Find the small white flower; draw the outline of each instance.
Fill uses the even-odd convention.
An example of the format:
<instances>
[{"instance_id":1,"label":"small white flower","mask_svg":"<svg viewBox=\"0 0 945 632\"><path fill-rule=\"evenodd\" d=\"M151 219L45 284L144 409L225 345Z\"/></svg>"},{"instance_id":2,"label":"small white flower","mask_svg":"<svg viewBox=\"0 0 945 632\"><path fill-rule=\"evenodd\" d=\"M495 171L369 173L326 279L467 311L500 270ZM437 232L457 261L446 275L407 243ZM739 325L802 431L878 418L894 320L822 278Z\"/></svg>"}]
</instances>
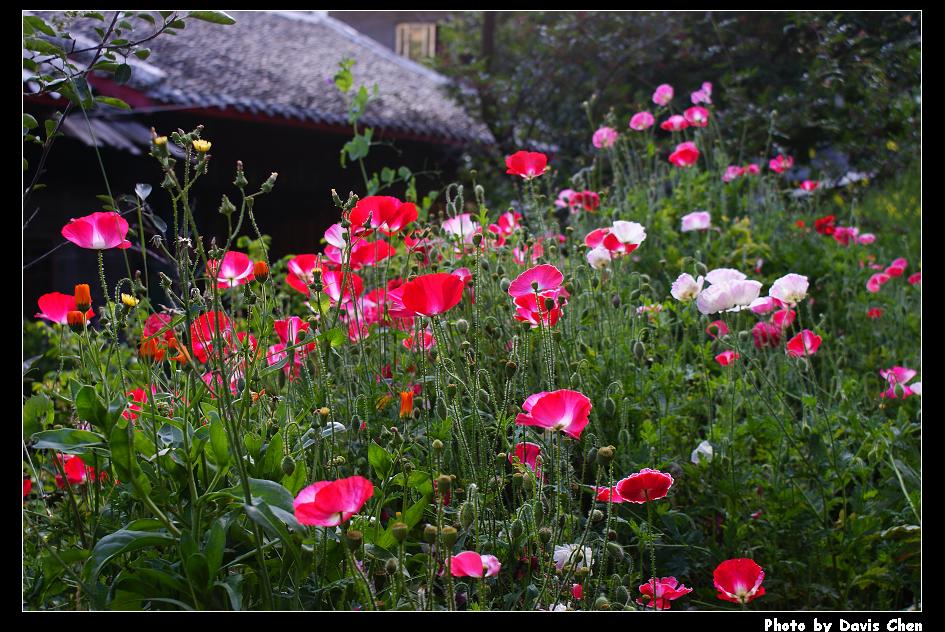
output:
<instances>
[{"instance_id":1,"label":"small white flower","mask_svg":"<svg viewBox=\"0 0 945 632\"><path fill-rule=\"evenodd\" d=\"M602 246L597 246L588 252L586 256L587 260L591 267L598 270L606 267L612 259L610 252L608 249Z\"/></svg>"},{"instance_id":2,"label":"small white flower","mask_svg":"<svg viewBox=\"0 0 945 632\"><path fill-rule=\"evenodd\" d=\"M690 301L696 298L703 288L704 282L704 277L700 275L698 279L694 279L689 273L682 273L671 286L671 295L679 301Z\"/></svg>"},{"instance_id":3,"label":"small white flower","mask_svg":"<svg viewBox=\"0 0 945 632\"><path fill-rule=\"evenodd\" d=\"M691 454L691 462L697 465L702 461L711 462L714 456L714 450L711 444L707 440L703 440Z\"/></svg>"},{"instance_id":4,"label":"small white flower","mask_svg":"<svg viewBox=\"0 0 945 632\"><path fill-rule=\"evenodd\" d=\"M583 552L578 544L570 544L568 545L556 545L554 553L554 559L557 569L562 570L564 566L569 564L575 566L575 568L590 568L592 561L592 549L588 546L583 547Z\"/></svg>"},{"instance_id":5,"label":"small white flower","mask_svg":"<svg viewBox=\"0 0 945 632\"><path fill-rule=\"evenodd\" d=\"M620 243L625 244L639 244L646 239L646 234L645 229L640 223L619 220L614 221L610 232L615 236Z\"/></svg>"}]
</instances>

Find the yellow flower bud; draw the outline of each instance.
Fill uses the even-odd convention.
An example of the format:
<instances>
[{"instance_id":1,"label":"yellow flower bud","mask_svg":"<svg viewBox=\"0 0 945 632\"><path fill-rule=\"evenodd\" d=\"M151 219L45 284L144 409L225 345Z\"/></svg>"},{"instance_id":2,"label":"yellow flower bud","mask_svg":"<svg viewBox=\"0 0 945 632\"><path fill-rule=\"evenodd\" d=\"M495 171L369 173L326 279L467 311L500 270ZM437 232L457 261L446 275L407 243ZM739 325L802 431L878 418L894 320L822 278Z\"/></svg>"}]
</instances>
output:
<instances>
[{"instance_id":1,"label":"yellow flower bud","mask_svg":"<svg viewBox=\"0 0 945 632\"><path fill-rule=\"evenodd\" d=\"M121 301L126 307L133 308L137 306L139 302L137 298L129 294L121 293Z\"/></svg>"},{"instance_id":2,"label":"yellow flower bud","mask_svg":"<svg viewBox=\"0 0 945 632\"><path fill-rule=\"evenodd\" d=\"M202 139L198 139L193 141L193 146L195 150L201 153L205 153L209 151L211 147L211 142Z\"/></svg>"}]
</instances>

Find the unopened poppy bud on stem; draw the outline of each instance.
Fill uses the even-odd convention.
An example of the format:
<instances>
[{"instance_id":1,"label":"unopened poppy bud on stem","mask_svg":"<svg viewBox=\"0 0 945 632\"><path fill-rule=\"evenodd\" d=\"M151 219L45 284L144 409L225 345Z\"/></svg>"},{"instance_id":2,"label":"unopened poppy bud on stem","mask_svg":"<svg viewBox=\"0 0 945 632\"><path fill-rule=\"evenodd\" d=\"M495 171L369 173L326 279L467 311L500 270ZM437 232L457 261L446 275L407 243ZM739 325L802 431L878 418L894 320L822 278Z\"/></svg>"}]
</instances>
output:
<instances>
[{"instance_id":1,"label":"unopened poppy bud on stem","mask_svg":"<svg viewBox=\"0 0 945 632\"><path fill-rule=\"evenodd\" d=\"M409 526L402 522L395 522L392 527L392 533L395 539L398 543L402 543L406 540L409 530Z\"/></svg>"},{"instance_id":2,"label":"unopened poppy bud on stem","mask_svg":"<svg viewBox=\"0 0 945 632\"><path fill-rule=\"evenodd\" d=\"M76 307L78 311L85 312L91 308L90 286L86 284L80 284L75 286L75 297Z\"/></svg>"},{"instance_id":3,"label":"unopened poppy bud on stem","mask_svg":"<svg viewBox=\"0 0 945 632\"><path fill-rule=\"evenodd\" d=\"M431 544L435 543L437 538L438 532L438 528L434 525L429 524L425 526L423 533L423 538L426 543Z\"/></svg>"},{"instance_id":4,"label":"unopened poppy bud on stem","mask_svg":"<svg viewBox=\"0 0 945 632\"><path fill-rule=\"evenodd\" d=\"M598 449L596 457L597 463L606 468L612 461L615 455L615 446L609 445Z\"/></svg>"},{"instance_id":5,"label":"unopened poppy bud on stem","mask_svg":"<svg viewBox=\"0 0 945 632\"><path fill-rule=\"evenodd\" d=\"M73 332L80 333L84 331L87 320L84 312L80 311L69 311L67 314L67 323Z\"/></svg>"},{"instance_id":6,"label":"unopened poppy bud on stem","mask_svg":"<svg viewBox=\"0 0 945 632\"><path fill-rule=\"evenodd\" d=\"M440 494L446 494L450 491L452 484L452 480L450 476L442 474L436 478L437 489Z\"/></svg>"},{"instance_id":7,"label":"unopened poppy bud on stem","mask_svg":"<svg viewBox=\"0 0 945 632\"><path fill-rule=\"evenodd\" d=\"M363 537L362 531L355 530L349 530L346 534L346 543L350 551L354 551L360 547Z\"/></svg>"},{"instance_id":8,"label":"unopened poppy bud on stem","mask_svg":"<svg viewBox=\"0 0 945 632\"><path fill-rule=\"evenodd\" d=\"M443 450L444 446L443 442L439 439L435 439L432 444L432 447L435 451L439 452Z\"/></svg>"},{"instance_id":9,"label":"unopened poppy bud on stem","mask_svg":"<svg viewBox=\"0 0 945 632\"><path fill-rule=\"evenodd\" d=\"M264 282L269 277L270 271L268 264L264 261L256 261L253 266L253 275L255 279L260 282Z\"/></svg>"},{"instance_id":10,"label":"unopened poppy bud on stem","mask_svg":"<svg viewBox=\"0 0 945 632\"><path fill-rule=\"evenodd\" d=\"M450 526L446 526L441 531L444 543L446 546L451 547L454 545L458 538L458 532L454 527Z\"/></svg>"}]
</instances>

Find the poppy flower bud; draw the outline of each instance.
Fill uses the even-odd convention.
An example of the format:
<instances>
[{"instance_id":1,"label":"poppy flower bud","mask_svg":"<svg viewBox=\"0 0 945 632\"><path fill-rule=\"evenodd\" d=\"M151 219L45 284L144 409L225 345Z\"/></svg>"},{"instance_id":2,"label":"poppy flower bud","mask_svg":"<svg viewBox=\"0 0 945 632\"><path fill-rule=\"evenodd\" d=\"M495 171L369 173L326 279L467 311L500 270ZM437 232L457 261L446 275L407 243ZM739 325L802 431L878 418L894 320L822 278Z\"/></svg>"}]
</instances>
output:
<instances>
[{"instance_id":1,"label":"poppy flower bud","mask_svg":"<svg viewBox=\"0 0 945 632\"><path fill-rule=\"evenodd\" d=\"M386 561L384 568L384 571L389 575L394 575L397 573L399 566L398 560L395 558L391 558Z\"/></svg>"},{"instance_id":2,"label":"poppy flower bud","mask_svg":"<svg viewBox=\"0 0 945 632\"><path fill-rule=\"evenodd\" d=\"M86 322L86 317L84 312L80 311L69 311L67 314L67 323L74 333L80 333L85 330Z\"/></svg>"},{"instance_id":3,"label":"poppy flower bud","mask_svg":"<svg viewBox=\"0 0 945 632\"><path fill-rule=\"evenodd\" d=\"M86 284L80 284L75 286L75 295L76 309L84 313L91 308L90 286Z\"/></svg>"},{"instance_id":4,"label":"poppy flower bud","mask_svg":"<svg viewBox=\"0 0 945 632\"><path fill-rule=\"evenodd\" d=\"M439 452L443 450L444 446L443 442L439 439L435 439L432 444L432 447L435 451Z\"/></svg>"},{"instance_id":5,"label":"poppy flower bud","mask_svg":"<svg viewBox=\"0 0 945 632\"><path fill-rule=\"evenodd\" d=\"M510 532L513 539L519 538L522 534L524 530L524 527L520 519L516 519L511 526Z\"/></svg>"},{"instance_id":6,"label":"poppy flower bud","mask_svg":"<svg viewBox=\"0 0 945 632\"><path fill-rule=\"evenodd\" d=\"M555 301L553 298L547 297L544 300L544 306L547 311L554 309L555 305Z\"/></svg>"},{"instance_id":7,"label":"poppy flower bud","mask_svg":"<svg viewBox=\"0 0 945 632\"><path fill-rule=\"evenodd\" d=\"M625 603L629 601L630 597L629 592L625 586L619 585L616 590L616 597L618 601Z\"/></svg>"},{"instance_id":8,"label":"poppy flower bud","mask_svg":"<svg viewBox=\"0 0 945 632\"><path fill-rule=\"evenodd\" d=\"M450 492L452 484L452 480L450 476L442 474L436 478L437 489L440 494L447 494Z\"/></svg>"},{"instance_id":9,"label":"poppy flower bud","mask_svg":"<svg viewBox=\"0 0 945 632\"><path fill-rule=\"evenodd\" d=\"M451 383L447 385L447 394L451 397L455 397L458 391L458 387L455 383Z\"/></svg>"},{"instance_id":10,"label":"poppy flower bud","mask_svg":"<svg viewBox=\"0 0 945 632\"><path fill-rule=\"evenodd\" d=\"M597 459L597 455L598 449L596 448L591 448L588 452L586 461L596 461Z\"/></svg>"},{"instance_id":11,"label":"poppy flower bud","mask_svg":"<svg viewBox=\"0 0 945 632\"><path fill-rule=\"evenodd\" d=\"M615 293L612 297L611 301L614 308L619 308L621 304L621 300L619 295Z\"/></svg>"},{"instance_id":12,"label":"poppy flower bud","mask_svg":"<svg viewBox=\"0 0 945 632\"><path fill-rule=\"evenodd\" d=\"M646 349L644 344L638 339L633 346L633 354L638 360L642 360L646 354Z\"/></svg>"},{"instance_id":13,"label":"poppy flower bud","mask_svg":"<svg viewBox=\"0 0 945 632\"><path fill-rule=\"evenodd\" d=\"M551 540L552 532L549 527L542 527L538 533L540 541L544 544L547 544Z\"/></svg>"},{"instance_id":14,"label":"poppy flower bud","mask_svg":"<svg viewBox=\"0 0 945 632\"><path fill-rule=\"evenodd\" d=\"M355 551L360 547L363 537L362 532L357 530L349 530L346 534L346 544L351 551Z\"/></svg>"},{"instance_id":15,"label":"poppy flower bud","mask_svg":"<svg viewBox=\"0 0 945 632\"><path fill-rule=\"evenodd\" d=\"M437 538L438 532L438 528L434 525L429 524L425 526L423 533L423 538L426 543L431 544L435 543Z\"/></svg>"},{"instance_id":16,"label":"poppy flower bud","mask_svg":"<svg viewBox=\"0 0 945 632\"><path fill-rule=\"evenodd\" d=\"M463 528L468 530L472 524L475 518L475 511L474 504L468 501L462 504L460 512L460 522Z\"/></svg>"},{"instance_id":17,"label":"poppy flower bud","mask_svg":"<svg viewBox=\"0 0 945 632\"><path fill-rule=\"evenodd\" d=\"M613 460L615 453L615 448L612 444L599 449L596 456L597 463L606 468Z\"/></svg>"},{"instance_id":18,"label":"poppy flower bud","mask_svg":"<svg viewBox=\"0 0 945 632\"><path fill-rule=\"evenodd\" d=\"M597 523L604 519L604 514L600 509L595 509L591 515L591 519L593 523Z\"/></svg>"},{"instance_id":19,"label":"poppy flower bud","mask_svg":"<svg viewBox=\"0 0 945 632\"><path fill-rule=\"evenodd\" d=\"M460 333L465 334L469 331L469 322L464 319L458 319L455 323L455 327Z\"/></svg>"},{"instance_id":20,"label":"poppy flower bud","mask_svg":"<svg viewBox=\"0 0 945 632\"><path fill-rule=\"evenodd\" d=\"M253 266L253 274L256 281L263 282L268 279L270 272L268 264L264 261L256 261Z\"/></svg>"},{"instance_id":21,"label":"poppy flower bud","mask_svg":"<svg viewBox=\"0 0 945 632\"><path fill-rule=\"evenodd\" d=\"M611 606L609 599L603 595L597 598L594 605L595 609L602 610L610 610Z\"/></svg>"},{"instance_id":22,"label":"poppy flower bud","mask_svg":"<svg viewBox=\"0 0 945 632\"><path fill-rule=\"evenodd\" d=\"M604 410L607 415L614 415L616 411L616 404L613 398L607 397L604 401Z\"/></svg>"},{"instance_id":23,"label":"poppy flower bud","mask_svg":"<svg viewBox=\"0 0 945 632\"><path fill-rule=\"evenodd\" d=\"M499 285L502 292L505 293L507 292L512 282L507 278L503 277L500 281Z\"/></svg>"},{"instance_id":24,"label":"poppy flower bud","mask_svg":"<svg viewBox=\"0 0 945 632\"><path fill-rule=\"evenodd\" d=\"M608 556L613 558L618 561L622 560L624 556L623 548L615 542L607 542L607 548Z\"/></svg>"},{"instance_id":25,"label":"poppy flower bud","mask_svg":"<svg viewBox=\"0 0 945 632\"><path fill-rule=\"evenodd\" d=\"M523 486L527 492L533 492L535 484L533 477L527 476L529 477L523 477Z\"/></svg>"},{"instance_id":26,"label":"poppy flower bud","mask_svg":"<svg viewBox=\"0 0 945 632\"><path fill-rule=\"evenodd\" d=\"M269 193L273 188L278 175L275 171L269 177L260 187L260 191L264 193Z\"/></svg>"},{"instance_id":27,"label":"poppy flower bud","mask_svg":"<svg viewBox=\"0 0 945 632\"><path fill-rule=\"evenodd\" d=\"M402 543L406 540L409 530L409 526L402 522L395 522L392 526L392 533L395 539L398 543Z\"/></svg>"},{"instance_id":28,"label":"poppy flower bud","mask_svg":"<svg viewBox=\"0 0 945 632\"><path fill-rule=\"evenodd\" d=\"M607 532L606 536L608 541L615 541L617 537L617 532L612 529Z\"/></svg>"},{"instance_id":29,"label":"poppy flower bud","mask_svg":"<svg viewBox=\"0 0 945 632\"><path fill-rule=\"evenodd\" d=\"M454 527L450 526L445 526L441 531L444 543L446 546L451 547L454 545L458 538L458 532Z\"/></svg>"},{"instance_id":30,"label":"poppy flower bud","mask_svg":"<svg viewBox=\"0 0 945 632\"><path fill-rule=\"evenodd\" d=\"M482 240L482 234L480 233L475 233L472 238L472 242L474 246L478 246L481 244Z\"/></svg>"},{"instance_id":31,"label":"poppy flower bud","mask_svg":"<svg viewBox=\"0 0 945 632\"><path fill-rule=\"evenodd\" d=\"M521 472L514 472L512 478L513 488L521 488L523 483L524 477Z\"/></svg>"},{"instance_id":32,"label":"poppy flower bud","mask_svg":"<svg viewBox=\"0 0 945 632\"><path fill-rule=\"evenodd\" d=\"M286 476L290 476L294 473L296 466L295 460L289 455L287 455L282 459L281 466L281 470Z\"/></svg>"}]
</instances>

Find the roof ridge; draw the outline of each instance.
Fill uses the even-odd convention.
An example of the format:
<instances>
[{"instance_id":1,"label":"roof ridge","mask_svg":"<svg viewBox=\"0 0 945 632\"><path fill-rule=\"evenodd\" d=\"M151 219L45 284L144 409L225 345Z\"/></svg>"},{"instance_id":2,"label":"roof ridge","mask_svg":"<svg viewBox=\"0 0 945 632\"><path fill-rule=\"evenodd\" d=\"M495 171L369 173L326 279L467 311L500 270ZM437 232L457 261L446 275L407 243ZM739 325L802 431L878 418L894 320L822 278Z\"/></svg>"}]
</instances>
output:
<instances>
[{"instance_id":1,"label":"roof ridge","mask_svg":"<svg viewBox=\"0 0 945 632\"><path fill-rule=\"evenodd\" d=\"M424 76L439 84L451 83L449 78L433 70L406 57L397 54L371 38L361 33L349 25L328 15L326 11L309 11L295 10L291 11L279 10L266 10L267 13L275 14L287 19L323 24L331 28L359 45L369 49L381 56L405 69Z\"/></svg>"}]
</instances>

